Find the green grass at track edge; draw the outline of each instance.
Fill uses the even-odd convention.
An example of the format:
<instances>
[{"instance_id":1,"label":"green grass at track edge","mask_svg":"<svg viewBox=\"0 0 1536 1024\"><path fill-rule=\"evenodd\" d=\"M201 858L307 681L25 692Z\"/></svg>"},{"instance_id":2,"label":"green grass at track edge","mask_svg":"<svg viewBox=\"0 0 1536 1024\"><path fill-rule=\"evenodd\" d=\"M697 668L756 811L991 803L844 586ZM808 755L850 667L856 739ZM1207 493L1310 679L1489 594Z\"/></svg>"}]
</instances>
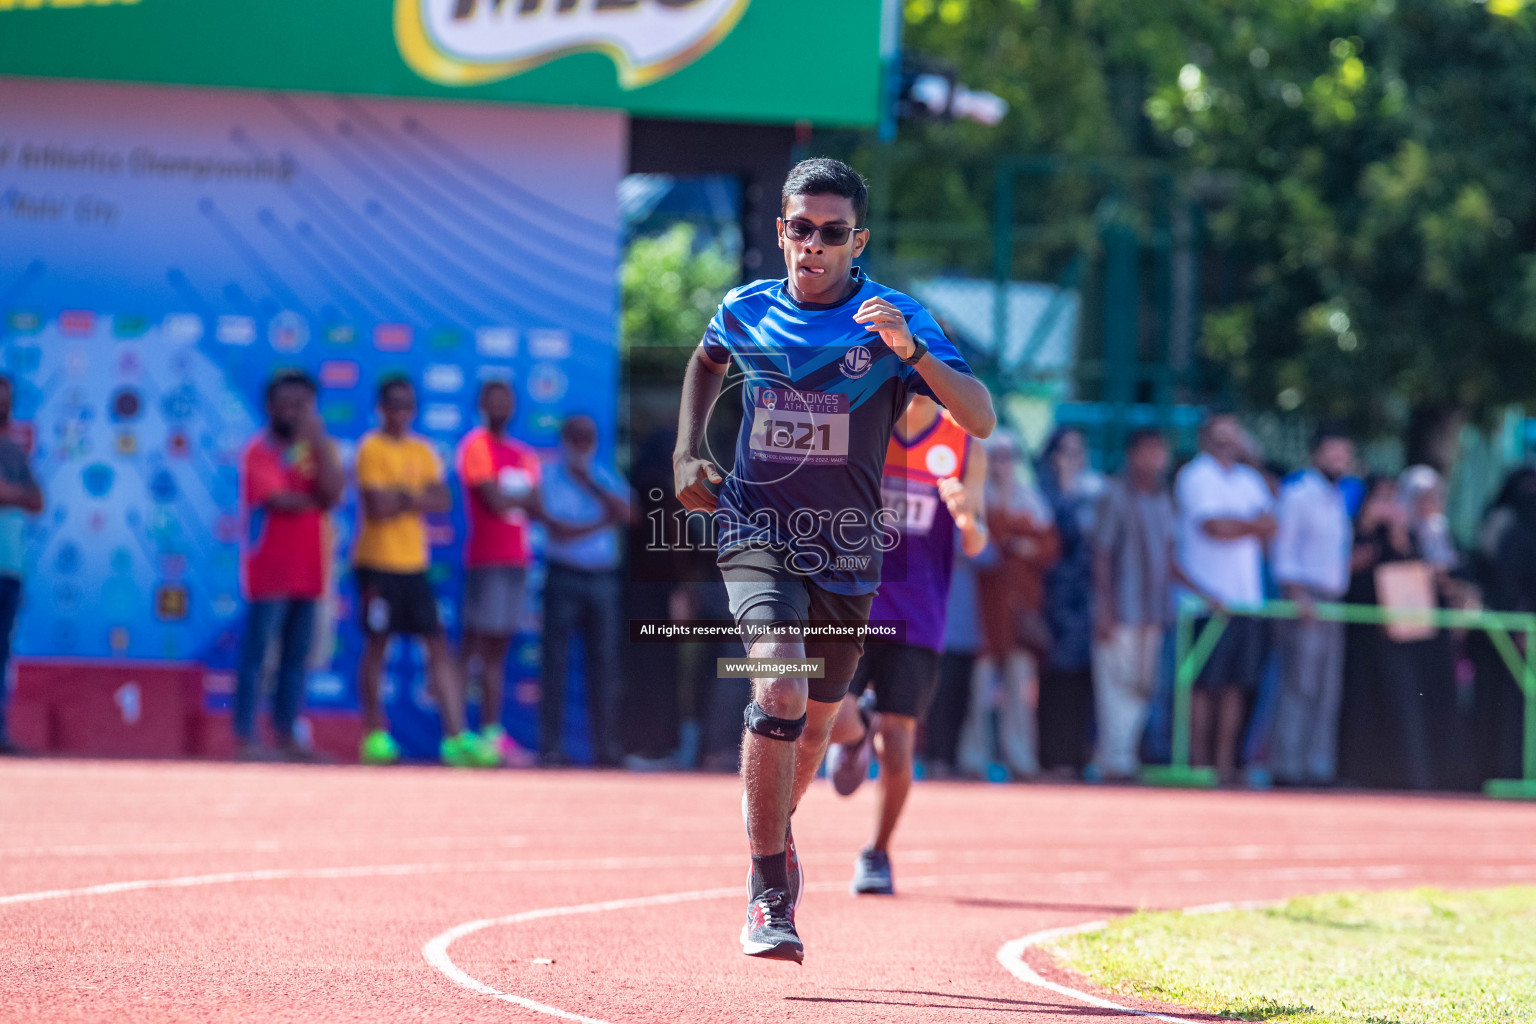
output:
<instances>
[{"instance_id":1,"label":"green grass at track edge","mask_svg":"<svg viewBox=\"0 0 1536 1024\"><path fill-rule=\"evenodd\" d=\"M1200 914L1142 912L1115 921L1103 930L1063 938L1047 947L1066 964L1109 990L1238 1019L1304 1024L1536 1024L1536 886L1458 892L1430 889L1382 893L1337 893L1297 898L1272 908Z\"/></svg>"}]
</instances>

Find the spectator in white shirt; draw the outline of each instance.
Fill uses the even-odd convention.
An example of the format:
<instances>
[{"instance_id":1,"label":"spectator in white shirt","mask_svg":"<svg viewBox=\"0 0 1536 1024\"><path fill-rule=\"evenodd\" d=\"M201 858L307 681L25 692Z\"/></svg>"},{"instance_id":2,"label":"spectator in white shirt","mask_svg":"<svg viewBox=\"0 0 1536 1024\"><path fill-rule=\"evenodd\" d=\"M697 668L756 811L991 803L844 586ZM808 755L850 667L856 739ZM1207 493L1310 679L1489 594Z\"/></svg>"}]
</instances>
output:
<instances>
[{"instance_id":1,"label":"spectator in white shirt","mask_svg":"<svg viewBox=\"0 0 1536 1024\"><path fill-rule=\"evenodd\" d=\"M1355 455L1353 442L1338 428L1321 428L1312 440L1310 469L1283 489L1278 506L1278 529L1273 552L1274 575L1286 598L1298 603L1301 618L1280 624L1281 686L1274 727L1272 767L1277 783L1296 785L1330 785L1336 778L1338 724L1344 667L1344 624L1318 621L1313 615L1313 603L1338 601L1349 587L1353 528L1339 481L1351 470Z\"/></svg>"},{"instance_id":2,"label":"spectator in white shirt","mask_svg":"<svg viewBox=\"0 0 1536 1024\"><path fill-rule=\"evenodd\" d=\"M1271 511L1274 500L1260 473L1239 461L1243 454L1243 432L1234 414L1218 412L1209 419L1202 433L1202 453L1178 474L1175 493L1181 519L1179 545L1180 564L1186 576L1206 594L1233 610L1257 606L1263 603L1262 563L1265 543L1273 537L1277 525ZM1236 780L1236 760L1248 695L1256 688L1262 669L1265 638L1262 620L1238 615L1229 622L1196 681L1191 710L1191 753L1195 764L1215 766L1224 784Z\"/></svg>"}]
</instances>

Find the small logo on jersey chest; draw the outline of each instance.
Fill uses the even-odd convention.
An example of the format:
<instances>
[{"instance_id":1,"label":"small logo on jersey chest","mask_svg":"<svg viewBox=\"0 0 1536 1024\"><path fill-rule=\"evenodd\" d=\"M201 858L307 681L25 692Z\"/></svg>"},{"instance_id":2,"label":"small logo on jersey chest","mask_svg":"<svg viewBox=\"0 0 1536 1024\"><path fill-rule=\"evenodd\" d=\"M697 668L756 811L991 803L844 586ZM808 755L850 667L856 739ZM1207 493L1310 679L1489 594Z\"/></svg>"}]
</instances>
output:
<instances>
[{"instance_id":1,"label":"small logo on jersey chest","mask_svg":"<svg viewBox=\"0 0 1536 1024\"><path fill-rule=\"evenodd\" d=\"M843 375L851 379L856 379L867 373L874 361L869 348L863 344L849 349L840 364L840 368Z\"/></svg>"},{"instance_id":2,"label":"small logo on jersey chest","mask_svg":"<svg viewBox=\"0 0 1536 1024\"><path fill-rule=\"evenodd\" d=\"M958 457L953 448L944 444L937 444L928 449L925 455L925 467L929 473L936 477L945 478L953 475L958 467Z\"/></svg>"},{"instance_id":3,"label":"small logo on jersey chest","mask_svg":"<svg viewBox=\"0 0 1536 1024\"><path fill-rule=\"evenodd\" d=\"M778 401L776 392L771 389L763 389L761 396L761 400L763 407L769 410L773 410L777 408Z\"/></svg>"}]
</instances>

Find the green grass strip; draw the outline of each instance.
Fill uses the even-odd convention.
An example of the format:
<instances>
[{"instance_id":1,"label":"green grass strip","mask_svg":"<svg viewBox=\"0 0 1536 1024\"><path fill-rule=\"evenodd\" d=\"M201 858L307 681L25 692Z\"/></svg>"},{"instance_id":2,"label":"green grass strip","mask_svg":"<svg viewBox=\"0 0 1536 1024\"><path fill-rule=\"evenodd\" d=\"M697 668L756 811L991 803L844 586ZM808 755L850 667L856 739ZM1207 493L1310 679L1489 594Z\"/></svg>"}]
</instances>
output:
<instances>
[{"instance_id":1,"label":"green grass strip","mask_svg":"<svg viewBox=\"0 0 1536 1024\"><path fill-rule=\"evenodd\" d=\"M1177 912L1142 912L1114 922L1103 931L1069 937L1053 945L1052 952L1107 989L1241 1019L1307 1024L1536 1024L1536 886L1465 892L1420 889L1406 892L1333 894L1298 898L1274 909L1189 915Z\"/></svg>"}]
</instances>

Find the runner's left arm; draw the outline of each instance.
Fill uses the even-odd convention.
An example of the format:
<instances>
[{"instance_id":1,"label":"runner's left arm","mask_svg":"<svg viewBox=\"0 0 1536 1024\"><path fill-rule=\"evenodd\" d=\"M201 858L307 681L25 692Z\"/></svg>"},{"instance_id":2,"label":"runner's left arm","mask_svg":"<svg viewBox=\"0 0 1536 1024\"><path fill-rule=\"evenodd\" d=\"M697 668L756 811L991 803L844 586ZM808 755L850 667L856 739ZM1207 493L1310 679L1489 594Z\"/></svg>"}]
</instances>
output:
<instances>
[{"instance_id":1,"label":"runner's left arm","mask_svg":"<svg viewBox=\"0 0 1536 1024\"><path fill-rule=\"evenodd\" d=\"M960 427L974 437L986 439L996 426L996 415L988 389L975 377L952 366L933 352L927 350L914 367L937 401L945 407ZM911 359L919 343L905 314L885 297L874 297L865 301L853 318L863 324L869 332L877 332L888 347L902 360ZM942 338L941 330L935 338Z\"/></svg>"}]
</instances>

